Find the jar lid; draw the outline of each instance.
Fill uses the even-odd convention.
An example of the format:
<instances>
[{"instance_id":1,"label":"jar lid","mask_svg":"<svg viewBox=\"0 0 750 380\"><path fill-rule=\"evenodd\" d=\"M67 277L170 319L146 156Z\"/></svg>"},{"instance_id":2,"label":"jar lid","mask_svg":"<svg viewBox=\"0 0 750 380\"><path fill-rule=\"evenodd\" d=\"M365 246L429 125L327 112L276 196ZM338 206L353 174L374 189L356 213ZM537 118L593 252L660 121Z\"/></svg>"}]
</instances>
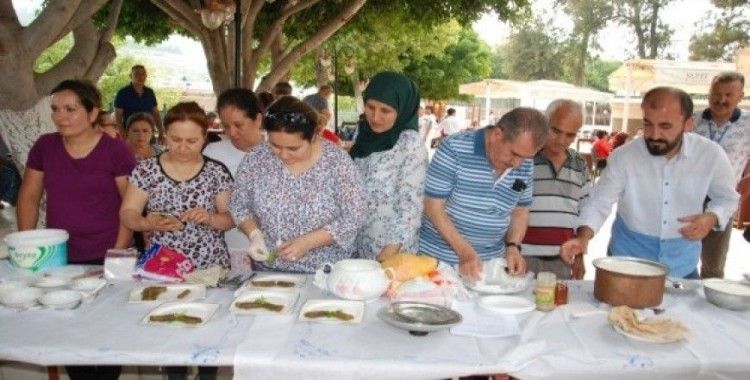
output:
<instances>
[{"instance_id":1,"label":"jar lid","mask_svg":"<svg viewBox=\"0 0 750 380\"><path fill-rule=\"evenodd\" d=\"M537 275L537 283L539 284L550 285L550 286L555 284L557 279L555 273L549 272L539 272Z\"/></svg>"}]
</instances>

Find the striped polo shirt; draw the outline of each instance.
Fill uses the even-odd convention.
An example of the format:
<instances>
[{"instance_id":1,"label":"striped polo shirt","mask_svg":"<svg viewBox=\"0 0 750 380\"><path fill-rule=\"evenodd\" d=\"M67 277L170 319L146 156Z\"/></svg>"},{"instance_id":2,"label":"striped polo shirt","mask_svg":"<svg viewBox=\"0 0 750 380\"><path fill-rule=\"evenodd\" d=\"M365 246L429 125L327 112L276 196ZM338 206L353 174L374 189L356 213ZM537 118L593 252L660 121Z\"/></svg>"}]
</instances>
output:
<instances>
[{"instance_id":1,"label":"striped polo shirt","mask_svg":"<svg viewBox=\"0 0 750 380\"><path fill-rule=\"evenodd\" d=\"M459 232L472 246L484 261L506 254L504 240L512 212L516 206L529 206L532 200L533 184L533 160L527 158L518 168L509 170L503 175L496 176L486 157L485 142L485 128L476 131L462 132L446 138L439 146L428 169L425 187L425 195L434 198L445 199L445 209L449 217ZM429 220L423 215L420 232L419 251L451 264L458 264L458 257Z\"/></svg>"},{"instance_id":2,"label":"striped polo shirt","mask_svg":"<svg viewBox=\"0 0 750 380\"><path fill-rule=\"evenodd\" d=\"M567 158L557 173L553 164L541 151L534 157L534 176L533 199L530 211L530 217L526 234L523 241L523 256L557 256L559 252L559 247L562 243L575 236L576 219L578 215L580 200L587 196L591 185L589 172L584 158L570 148L567 153Z\"/></svg>"}]
</instances>

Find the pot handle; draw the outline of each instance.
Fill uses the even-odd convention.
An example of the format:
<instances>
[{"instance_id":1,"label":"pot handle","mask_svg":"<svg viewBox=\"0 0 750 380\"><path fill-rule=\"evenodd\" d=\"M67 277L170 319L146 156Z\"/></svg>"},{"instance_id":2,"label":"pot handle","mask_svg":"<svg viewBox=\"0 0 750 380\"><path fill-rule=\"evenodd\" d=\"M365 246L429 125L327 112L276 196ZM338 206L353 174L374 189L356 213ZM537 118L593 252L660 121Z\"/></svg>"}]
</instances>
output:
<instances>
[{"instance_id":1,"label":"pot handle","mask_svg":"<svg viewBox=\"0 0 750 380\"><path fill-rule=\"evenodd\" d=\"M314 279L313 280L313 284L317 287L322 290L328 290L327 284L328 276L332 269L332 264L329 263L325 263L315 271Z\"/></svg>"}]
</instances>

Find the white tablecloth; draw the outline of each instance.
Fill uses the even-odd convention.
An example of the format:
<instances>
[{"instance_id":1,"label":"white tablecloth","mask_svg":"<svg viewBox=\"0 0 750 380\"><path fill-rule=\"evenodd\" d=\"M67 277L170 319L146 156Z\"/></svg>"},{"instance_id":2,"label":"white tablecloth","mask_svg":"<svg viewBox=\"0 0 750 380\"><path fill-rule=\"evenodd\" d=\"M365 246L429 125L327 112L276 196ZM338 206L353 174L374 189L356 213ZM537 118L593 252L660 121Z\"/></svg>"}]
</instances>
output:
<instances>
[{"instance_id":1,"label":"white tablecloth","mask_svg":"<svg viewBox=\"0 0 750 380\"><path fill-rule=\"evenodd\" d=\"M442 378L460 375L507 372L524 379L574 378L579 379L750 379L750 312L734 312L718 308L706 302L700 289L689 291L668 290L662 305L667 311L662 315L678 318L694 333L689 342L666 344L642 343L620 335L608 325L605 312L575 319L561 307L549 313L534 311L519 317L522 335L508 338L475 338L451 335L447 330L416 337L385 324L375 316L384 299L367 304L364 322L356 325L330 325L297 321L297 311L307 298L332 297L312 287L309 280L294 313L285 316L249 317L229 314L228 306L233 297L229 290L209 289L207 302L221 303L220 309L206 325L195 328L145 326L139 322L155 305L126 303L127 294L135 284L125 283L108 287L93 301L71 311L34 310L20 311L0 307L0 359L42 364L211 365L234 365L236 379L323 378L327 379L348 378L413 379ZM606 311L592 296L592 282L570 282L570 303L586 303ZM0 268L0 278L8 278L9 272L4 263ZM532 297L529 290L523 296Z\"/></svg>"}]
</instances>

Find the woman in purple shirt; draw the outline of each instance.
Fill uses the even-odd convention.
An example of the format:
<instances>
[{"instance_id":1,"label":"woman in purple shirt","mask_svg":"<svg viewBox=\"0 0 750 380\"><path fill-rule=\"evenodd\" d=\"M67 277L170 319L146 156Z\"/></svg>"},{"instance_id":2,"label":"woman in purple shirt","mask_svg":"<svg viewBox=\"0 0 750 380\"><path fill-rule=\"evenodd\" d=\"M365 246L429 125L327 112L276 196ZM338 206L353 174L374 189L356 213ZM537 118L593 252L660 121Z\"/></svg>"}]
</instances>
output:
<instances>
[{"instance_id":1,"label":"woman in purple shirt","mask_svg":"<svg viewBox=\"0 0 750 380\"><path fill-rule=\"evenodd\" d=\"M35 229L37 225L42 194L46 191L47 201L46 227L65 229L70 235L68 243L68 262L82 264L102 264L107 249L128 247L131 243L132 233L120 224L118 213L129 175L135 165L135 159L123 141L114 139L101 132L95 125L100 110L101 96L98 90L88 82L77 80L65 80L52 90L52 118L58 132L43 135L35 142L29 154L18 199L17 218L19 231Z\"/></svg>"},{"instance_id":2,"label":"woman in purple shirt","mask_svg":"<svg viewBox=\"0 0 750 380\"><path fill-rule=\"evenodd\" d=\"M68 250L68 262L82 264L102 264L107 249L129 247L133 234L120 224L118 213L129 175L135 165L135 158L123 141L114 139L103 133L95 126L101 106L101 94L90 82L75 80L65 80L53 89L51 101L52 118L58 132L42 135L33 145L29 154L18 199L17 218L19 231L35 229L37 225L42 194L46 191L47 199L46 227L64 229L69 233ZM66 366L70 379L117 379L121 371L120 366Z\"/></svg>"}]
</instances>

